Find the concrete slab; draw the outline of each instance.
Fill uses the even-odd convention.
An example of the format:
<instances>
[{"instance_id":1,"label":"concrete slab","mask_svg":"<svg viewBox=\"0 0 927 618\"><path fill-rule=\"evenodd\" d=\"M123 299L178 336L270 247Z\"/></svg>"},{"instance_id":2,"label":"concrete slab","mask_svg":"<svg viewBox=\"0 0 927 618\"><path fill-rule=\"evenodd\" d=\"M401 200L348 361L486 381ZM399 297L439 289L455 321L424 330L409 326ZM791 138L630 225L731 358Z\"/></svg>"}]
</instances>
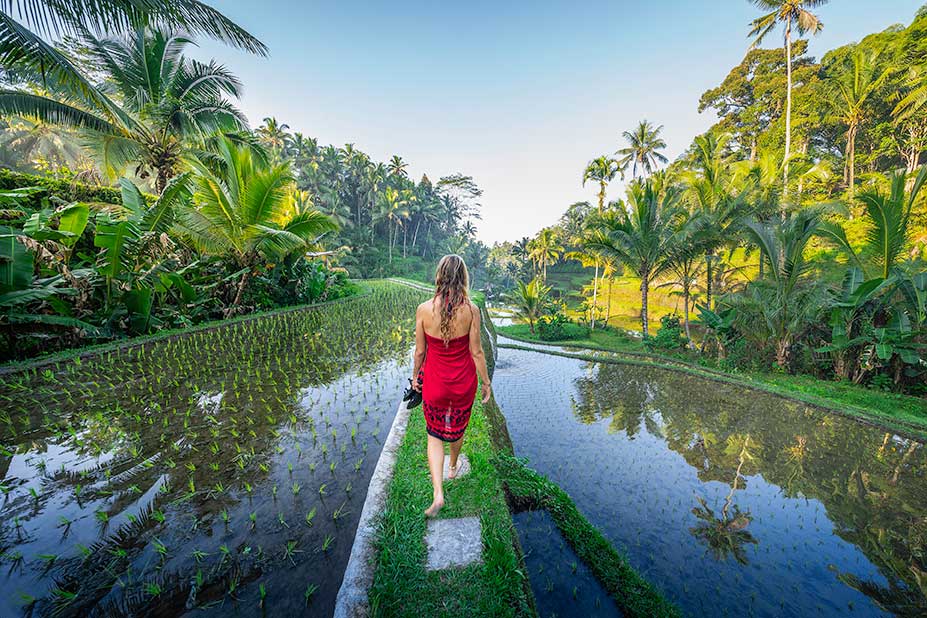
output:
<instances>
[{"instance_id":1,"label":"concrete slab","mask_svg":"<svg viewBox=\"0 0 927 618\"><path fill-rule=\"evenodd\" d=\"M471 468L470 463L466 455L461 453L458 457L458 466L457 473L454 479L449 479L450 454L445 454L443 473L444 481L451 481L464 476L469 473Z\"/></svg>"},{"instance_id":2,"label":"concrete slab","mask_svg":"<svg viewBox=\"0 0 927 618\"><path fill-rule=\"evenodd\" d=\"M480 521L478 517L465 517L454 519L433 519L428 521L426 535L427 557L426 570L438 570L465 566L482 561L482 546Z\"/></svg>"}]
</instances>

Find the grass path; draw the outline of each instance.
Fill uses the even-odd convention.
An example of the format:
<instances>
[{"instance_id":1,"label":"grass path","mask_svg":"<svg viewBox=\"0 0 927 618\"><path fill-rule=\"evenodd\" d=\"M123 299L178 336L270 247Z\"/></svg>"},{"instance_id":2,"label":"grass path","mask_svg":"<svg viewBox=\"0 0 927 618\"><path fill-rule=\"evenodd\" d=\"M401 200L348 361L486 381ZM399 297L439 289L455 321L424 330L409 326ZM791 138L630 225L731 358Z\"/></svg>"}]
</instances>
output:
<instances>
[{"instance_id":1,"label":"grass path","mask_svg":"<svg viewBox=\"0 0 927 618\"><path fill-rule=\"evenodd\" d=\"M531 598L520 555L516 549L515 533L500 479L492 463L494 452L491 444L489 423L481 403L476 401L462 449L472 464L470 473L445 485L445 505L439 516L443 518L480 516L483 539L483 563L459 569L431 572L425 570L426 547L424 541L426 522L423 512L431 502L432 490L427 466L425 421L420 409L413 410L397 462L386 505L379 524L377 546L378 553L376 573L370 593L370 606L374 616L534 616Z\"/></svg>"}]
</instances>

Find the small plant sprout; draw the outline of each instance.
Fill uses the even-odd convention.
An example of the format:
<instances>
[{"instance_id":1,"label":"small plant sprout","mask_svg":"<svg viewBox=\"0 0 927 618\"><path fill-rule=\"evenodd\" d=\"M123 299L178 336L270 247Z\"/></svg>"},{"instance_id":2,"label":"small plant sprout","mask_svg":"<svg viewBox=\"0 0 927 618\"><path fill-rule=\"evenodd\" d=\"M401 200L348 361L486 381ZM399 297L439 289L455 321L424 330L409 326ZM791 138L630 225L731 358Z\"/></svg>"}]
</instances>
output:
<instances>
[{"instance_id":1,"label":"small plant sprout","mask_svg":"<svg viewBox=\"0 0 927 618\"><path fill-rule=\"evenodd\" d=\"M313 596L318 589L317 585L309 583L304 593L305 602L306 602L307 607L310 602Z\"/></svg>"},{"instance_id":2,"label":"small plant sprout","mask_svg":"<svg viewBox=\"0 0 927 618\"><path fill-rule=\"evenodd\" d=\"M327 495L326 489L327 485L328 484L323 483L320 487L318 491L320 496L324 496Z\"/></svg>"},{"instance_id":3,"label":"small plant sprout","mask_svg":"<svg viewBox=\"0 0 927 618\"><path fill-rule=\"evenodd\" d=\"M324 539L320 550L326 553L333 543L335 538L328 534Z\"/></svg>"},{"instance_id":4,"label":"small plant sprout","mask_svg":"<svg viewBox=\"0 0 927 618\"><path fill-rule=\"evenodd\" d=\"M346 505L346 501L340 506L334 510L332 514L333 521L338 521L342 517L348 513L344 509Z\"/></svg>"},{"instance_id":5,"label":"small plant sprout","mask_svg":"<svg viewBox=\"0 0 927 618\"><path fill-rule=\"evenodd\" d=\"M250 530L254 530L256 526L256 512L252 512L249 514L250 526Z\"/></svg>"},{"instance_id":6,"label":"small plant sprout","mask_svg":"<svg viewBox=\"0 0 927 618\"><path fill-rule=\"evenodd\" d=\"M298 495L299 493L301 488L299 483L294 481L292 485L292 492L294 496Z\"/></svg>"},{"instance_id":7,"label":"small plant sprout","mask_svg":"<svg viewBox=\"0 0 927 618\"><path fill-rule=\"evenodd\" d=\"M306 524L310 526L314 525L312 523L317 513L317 507L313 507L310 511L308 511L305 517Z\"/></svg>"},{"instance_id":8,"label":"small plant sprout","mask_svg":"<svg viewBox=\"0 0 927 618\"><path fill-rule=\"evenodd\" d=\"M264 607L266 596L266 590L265 585L262 581L259 585L259 594L260 598L259 605L262 609Z\"/></svg>"},{"instance_id":9,"label":"small plant sprout","mask_svg":"<svg viewBox=\"0 0 927 618\"><path fill-rule=\"evenodd\" d=\"M282 512L278 514L278 522L283 526L287 528L289 528L289 526L286 521L284 517Z\"/></svg>"}]
</instances>

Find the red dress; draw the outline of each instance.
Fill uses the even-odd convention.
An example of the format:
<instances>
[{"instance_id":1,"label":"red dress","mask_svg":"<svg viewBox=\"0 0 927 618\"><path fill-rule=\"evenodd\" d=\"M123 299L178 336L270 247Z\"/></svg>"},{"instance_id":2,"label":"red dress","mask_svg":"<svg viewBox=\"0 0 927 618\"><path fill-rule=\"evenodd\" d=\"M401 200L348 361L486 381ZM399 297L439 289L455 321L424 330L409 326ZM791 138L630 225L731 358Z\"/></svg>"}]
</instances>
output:
<instances>
[{"instance_id":1,"label":"red dress","mask_svg":"<svg viewBox=\"0 0 927 618\"><path fill-rule=\"evenodd\" d=\"M475 365L469 349L469 334L449 340L446 345L443 339L426 334L426 356L422 370L422 386L423 408L428 434L448 442L456 441L462 437L469 421L477 385L477 378Z\"/></svg>"}]
</instances>

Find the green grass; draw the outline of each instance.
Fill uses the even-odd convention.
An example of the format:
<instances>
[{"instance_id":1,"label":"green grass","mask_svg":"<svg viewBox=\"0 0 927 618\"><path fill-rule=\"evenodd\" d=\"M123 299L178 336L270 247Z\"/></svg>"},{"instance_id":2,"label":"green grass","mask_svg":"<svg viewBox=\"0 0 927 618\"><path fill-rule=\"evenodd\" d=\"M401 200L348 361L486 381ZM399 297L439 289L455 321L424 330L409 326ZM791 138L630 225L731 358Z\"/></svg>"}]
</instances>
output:
<instances>
[{"instance_id":1,"label":"green grass","mask_svg":"<svg viewBox=\"0 0 927 618\"><path fill-rule=\"evenodd\" d=\"M413 410L398 457L385 508L379 522L377 542L378 554L376 573L370 593L371 607L375 616L533 616L532 601L502 485L492 461L494 453L491 443L489 422L478 400L474 406L462 449L472 464L470 473L445 485L445 505L439 516L443 518L480 516L483 537L483 564L437 572L426 572L425 567L426 548L424 541L426 522L423 512L431 502L432 489L427 467L425 422L420 410Z\"/></svg>"},{"instance_id":2,"label":"green grass","mask_svg":"<svg viewBox=\"0 0 927 618\"><path fill-rule=\"evenodd\" d=\"M680 616L679 610L667 600L632 568L625 557L615 550L596 528L583 517L567 494L557 485L545 477L526 467L522 461L505 454L499 454L494 461L513 501L521 506L533 509L545 509L550 513L562 534L577 554L590 568L621 609L625 616L646 618Z\"/></svg>"}]
</instances>

